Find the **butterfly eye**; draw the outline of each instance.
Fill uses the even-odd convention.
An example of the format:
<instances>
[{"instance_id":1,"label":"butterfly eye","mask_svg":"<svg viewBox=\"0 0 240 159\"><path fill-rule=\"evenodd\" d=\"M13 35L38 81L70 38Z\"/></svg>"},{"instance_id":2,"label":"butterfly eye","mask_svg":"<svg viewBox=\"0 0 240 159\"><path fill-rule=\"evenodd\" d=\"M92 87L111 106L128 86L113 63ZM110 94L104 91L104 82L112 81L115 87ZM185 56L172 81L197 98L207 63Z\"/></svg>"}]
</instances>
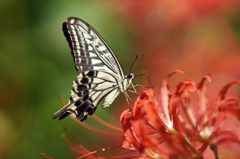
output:
<instances>
[{"instance_id":1,"label":"butterfly eye","mask_svg":"<svg viewBox=\"0 0 240 159\"><path fill-rule=\"evenodd\" d=\"M127 76L128 79L132 79L134 76L134 74L133 73L129 73Z\"/></svg>"}]
</instances>

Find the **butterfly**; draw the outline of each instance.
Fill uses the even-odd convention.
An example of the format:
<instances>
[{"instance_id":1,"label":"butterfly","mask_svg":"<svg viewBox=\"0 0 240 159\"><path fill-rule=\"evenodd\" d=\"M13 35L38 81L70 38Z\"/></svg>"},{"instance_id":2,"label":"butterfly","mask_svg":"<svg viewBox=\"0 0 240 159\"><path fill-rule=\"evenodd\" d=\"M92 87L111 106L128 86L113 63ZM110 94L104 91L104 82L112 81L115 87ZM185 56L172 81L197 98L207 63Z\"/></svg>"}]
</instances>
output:
<instances>
[{"instance_id":1,"label":"butterfly","mask_svg":"<svg viewBox=\"0 0 240 159\"><path fill-rule=\"evenodd\" d=\"M73 81L73 85L71 89L71 93L68 104L54 114L52 118L54 119L58 117L62 119L71 114L75 115L76 119L83 121L88 117L94 113L101 100L105 98L102 108L108 108L121 91L128 97L127 90L129 86L134 87L132 83L132 79L134 78L134 74L130 72L129 74L125 76L122 68L117 58L110 47L102 37L93 27L83 20L76 17L69 17L66 22L63 23L62 28L65 36L70 46L72 55L74 59L76 70L80 73Z\"/></svg>"}]
</instances>

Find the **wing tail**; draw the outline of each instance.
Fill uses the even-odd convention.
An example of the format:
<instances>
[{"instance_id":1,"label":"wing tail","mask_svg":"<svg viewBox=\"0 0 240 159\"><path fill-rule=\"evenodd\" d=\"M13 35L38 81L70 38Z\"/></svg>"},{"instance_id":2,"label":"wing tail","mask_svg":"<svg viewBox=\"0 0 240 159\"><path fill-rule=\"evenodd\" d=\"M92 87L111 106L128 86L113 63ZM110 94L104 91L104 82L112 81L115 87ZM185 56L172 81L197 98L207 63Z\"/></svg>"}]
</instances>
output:
<instances>
[{"instance_id":1,"label":"wing tail","mask_svg":"<svg viewBox=\"0 0 240 159\"><path fill-rule=\"evenodd\" d=\"M52 119L55 119L60 116L64 114L65 114L65 113L70 105L72 104L70 103L68 104L58 111L52 116Z\"/></svg>"}]
</instances>

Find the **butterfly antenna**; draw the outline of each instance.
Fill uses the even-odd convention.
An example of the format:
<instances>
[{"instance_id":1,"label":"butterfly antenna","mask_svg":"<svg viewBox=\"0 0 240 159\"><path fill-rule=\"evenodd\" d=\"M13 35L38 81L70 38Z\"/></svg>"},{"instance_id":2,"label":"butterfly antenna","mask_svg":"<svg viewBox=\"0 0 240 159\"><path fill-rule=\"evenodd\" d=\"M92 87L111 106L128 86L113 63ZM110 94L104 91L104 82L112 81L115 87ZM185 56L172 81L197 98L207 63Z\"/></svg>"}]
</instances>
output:
<instances>
[{"instance_id":1,"label":"butterfly antenna","mask_svg":"<svg viewBox=\"0 0 240 159\"><path fill-rule=\"evenodd\" d=\"M142 54L142 56L140 60L138 60L137 62L135 63L136 60L137 60L137 58L135 60L134 63L133 63L134 65L132 65L130 72L134 69L134 67L144 58L144 55ZM137 55L136 56L137 56ZM135 63L135 64L134 63Z\"/></svg>"},{"instance_id":2,"label":"butterfly antenna","mask_svg":"<svg viewBox=\"0 0 240 159\"><path fill-rule=\"evenodd\" d=\"M135 75L135 77L142 76L142 75L146 75L148 79L150 86L153 87L150 81L150 79L148 75L149 74L144 73L143 74Z\"/></svg>"},{"instance_id":3,"label":"butterfly antenna","mask_svg":"<svg viewBox=\"0 0 240 159\"><path fill-rule=\"evenodd\" d=\"M135 55L136 57L131 66L130 71L131 72L134 66L134 64L137 60L138 59L138 55Z\"/></svg>"}]
</instances>

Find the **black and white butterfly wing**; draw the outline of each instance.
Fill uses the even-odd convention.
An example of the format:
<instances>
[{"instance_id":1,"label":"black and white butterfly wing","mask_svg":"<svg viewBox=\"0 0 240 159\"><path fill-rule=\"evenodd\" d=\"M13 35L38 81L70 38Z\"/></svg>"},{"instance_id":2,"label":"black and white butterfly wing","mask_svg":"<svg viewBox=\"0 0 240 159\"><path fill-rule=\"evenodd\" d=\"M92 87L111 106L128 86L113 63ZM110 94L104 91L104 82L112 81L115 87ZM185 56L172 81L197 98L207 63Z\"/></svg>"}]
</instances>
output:
<instances>
[{"instance_id":1,"label":"black and white butterfly wing","mask_svg":"<svg viewBox=\"0 0 240 159\"><path fill-rule=\"evenodd\" d=\"M122 68L116 57L111 49L105 41L96 30L92 28L89 24L82 20L78 18L74 17L69 17L65 23L63 23L63 31L69 43L74 60L76 69L81 73L74 79L70 97L69 99L69 103L53 115L53 119L54 119L60 116L60 120L61 119L72 113L75 114L76 118L82 121L86 119L89 115L93 114L101 100L106 96L103 106L104 108L109 106L113 101L119 93L120 91L124 91L126 88L123 81L124 75Z\"/></svg>"},{"instance_id":2,"label":"black and white butterfly wing","mask_svg":"<svg viewBox=\"0 0 240 159\"><path fill-rule=\"evenodd\" d=\"M124 75L123 71L119 62L115 55L109 46L97 31L90 25L86 22L76 17L68 17L67 22L63 23L63 28L64 34L66 37L69 43L69 45L72 51L72 55L73 55L76 68L79 72L82 72L88 70L102 70L111 71L120 76L123 77Z\"/></svg>"},{"instance_id":3,"label":"black and white butterfly wing","mask_svg":"<svg viewBox=\"0 0 240 159\"><path fill-rule=\"evenodd\" d=\"M71 95L69 99L69 103L57 112L54 114L53 119L57 118L59 115L61 119L72 113L75 114L75 115L77 119L82 121L86 119L89 115L92 115L95 111L100 101L107 95L106 99L103 105L107 106L110 105L119 93L119 89L117 84L120 76L116 76L116 75L109 72L101 71L86 71L82 73L81 73L75 78L73 82L73 86L71 90Z\"/></svg>"}]
</instances>

